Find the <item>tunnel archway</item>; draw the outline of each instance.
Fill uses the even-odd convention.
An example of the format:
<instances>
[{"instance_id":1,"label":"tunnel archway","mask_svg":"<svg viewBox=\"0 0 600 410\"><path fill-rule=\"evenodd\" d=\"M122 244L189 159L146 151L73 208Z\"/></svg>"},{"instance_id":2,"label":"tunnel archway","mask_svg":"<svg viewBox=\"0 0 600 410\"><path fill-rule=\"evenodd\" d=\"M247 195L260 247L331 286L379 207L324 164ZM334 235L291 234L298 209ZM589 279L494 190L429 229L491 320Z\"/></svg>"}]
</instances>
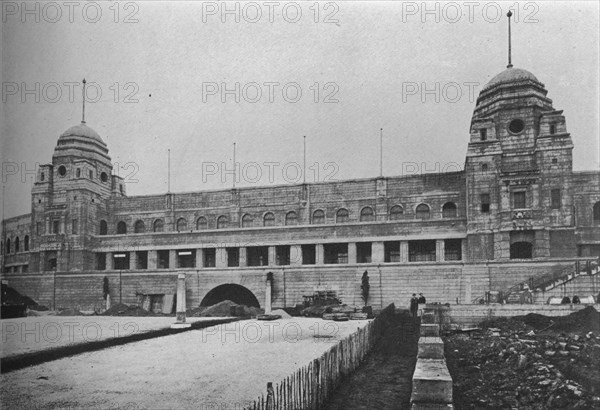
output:
<instances>
[{"instance_id":1,"label":"tunnel archway","mask_svg":"<svg viewBox=\"0 0 600 410\"><path fill-rule=\"evenodd\" d=\"M216 287L209 291L201 301L200 306L211 306L225 300L230 300L238 304L247 306L260 308L260 304L257 298L250 290L243 286L235 284L225 284Z\"/></svg>"}]
</instances>

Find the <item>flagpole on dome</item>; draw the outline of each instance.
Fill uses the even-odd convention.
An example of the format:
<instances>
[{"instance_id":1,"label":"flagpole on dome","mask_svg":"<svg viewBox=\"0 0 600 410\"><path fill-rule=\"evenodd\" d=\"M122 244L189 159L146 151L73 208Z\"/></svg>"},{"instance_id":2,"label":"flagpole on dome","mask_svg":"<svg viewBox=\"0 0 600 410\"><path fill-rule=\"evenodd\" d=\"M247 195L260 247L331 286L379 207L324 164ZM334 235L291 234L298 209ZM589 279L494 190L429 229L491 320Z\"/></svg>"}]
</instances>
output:
<instances>
[{"instance_id":1,"label":"flagpole on dome","mask_svg":"<svg viewBox=\"0 0 600 410\"><path fill-rule=\"evenodd\" d=\"M83 85L82 94L82 124L84 124L86 123L85 118L85 102L86 96L85 92L86 82L85 77L82 81Z\"/></svg>"},{"instance_id":2,"label":"flagpole on dome","mask_svg":"<svg viewBox=\"0 0 600 410\"><path fill-rule=\"evenodd\" d=\"M507 68L512 68L513 66L511 60L511 21L512 11L507 12L508 22L508 63Z\"/></svg>"}]
</instances>

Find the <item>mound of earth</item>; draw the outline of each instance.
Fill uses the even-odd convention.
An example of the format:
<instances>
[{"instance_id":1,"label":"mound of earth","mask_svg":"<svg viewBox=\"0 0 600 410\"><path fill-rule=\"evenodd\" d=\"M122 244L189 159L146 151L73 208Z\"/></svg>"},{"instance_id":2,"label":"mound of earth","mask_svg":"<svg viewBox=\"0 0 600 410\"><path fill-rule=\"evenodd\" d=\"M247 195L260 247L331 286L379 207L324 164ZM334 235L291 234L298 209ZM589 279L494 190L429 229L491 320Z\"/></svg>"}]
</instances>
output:
<instances>
[{"instance_id":1,"label":"mound of earth","mask_svg":"<svg viewBox=\"0 0 600 410\"><path fill-rule=\"evenodd\" d=\"M292 316L282 309L276 309L271 312L272 315L277 315L282 316L280 317L284 319L288 318L291 318Z\"/></svg>"},{"instance_id":2,"label":"mound of earth","mask_svg":"<svg viewBox=\"0 0 600 410\"><path fill-rule=\"evenodd\" d=\"M202 307L202 306L192 309L187 312L187 315L191 317L226 317L230 316L241 317L247 317L256 316L263 313L262 309L254 307L249 307L244 305L240 305L230 300L225 300L208 307Z\"/></svg>"},{"instance_id":3,"label":"mound of earth","mask_svg":"<svg viewBox=\"0 0 600 410\"><path fill-rule=\"evenodd\" d=\"M56 315L59 316L83 316L84 314L78 310L70 308L66 308L68 309L63 309L57 312Z\"/></svg>"},{"instance_id":4,"label":"mound of earth","mask_svg":"<svg viewBox=\"0 0 600 410\"><path fill-rule=\"evenodd\" d=\"M139 316L137 317L146 316L152 316L154 314L136 305L128 305L120 303L117 303L107 310L100 315L107 316Z\"/></svg>"}]
</instances>

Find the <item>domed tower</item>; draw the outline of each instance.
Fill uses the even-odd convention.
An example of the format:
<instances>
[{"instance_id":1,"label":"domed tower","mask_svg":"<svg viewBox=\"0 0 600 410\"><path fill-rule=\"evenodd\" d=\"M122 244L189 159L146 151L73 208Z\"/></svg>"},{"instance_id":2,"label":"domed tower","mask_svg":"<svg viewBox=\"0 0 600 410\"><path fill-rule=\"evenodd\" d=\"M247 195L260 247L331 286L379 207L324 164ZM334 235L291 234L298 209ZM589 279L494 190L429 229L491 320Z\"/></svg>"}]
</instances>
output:
<instances>
[{"instance_id":1,"label":"domed tower","mask_svg":"<svg viewBox=\"0 0 600 410\"><path fill-rule=\"evenodd\" d=\"M39 251L39 271L76 271L93 269L94 259L90 250L93 237L99 233L99 220L106 219L108 199L115 195L126 195L121 178L112 174L112 165L107 146L97 132L83 122L71 127L59 136L52 158L52 164L40 165L32 192L32 229L34 233L34 251Z\"/></svg>"},{"instance_id":2,"label":"domed tower","mask_svg":"<svg viewBox=\"0 0 600 410\"><path fill-rule=\"evenodd\" d=\"M480 92L472 118L465 168L467 181L468 209L468 242L472 260L493 259L526 259L576 255L574 235L575 231L571 200L572 150L573 146L562 111L555 110L543 84L529 71L513 67L509 60L508 67L489 81Z\"/></svg>"}]
</instances>

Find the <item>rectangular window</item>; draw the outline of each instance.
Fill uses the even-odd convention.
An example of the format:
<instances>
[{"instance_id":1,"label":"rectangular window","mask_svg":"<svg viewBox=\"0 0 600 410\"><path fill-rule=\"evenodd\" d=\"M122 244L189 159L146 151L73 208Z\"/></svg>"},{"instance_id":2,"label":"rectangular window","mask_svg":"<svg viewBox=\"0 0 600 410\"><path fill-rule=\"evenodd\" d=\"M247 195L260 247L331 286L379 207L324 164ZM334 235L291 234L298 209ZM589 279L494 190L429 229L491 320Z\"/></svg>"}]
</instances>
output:
<instances>
[{"instance_id":1,"label":"rectangular window","mask_svg":"<svg viewBox=\"0 0 600 410\"><path fill-rule=\"evenodd\" d=\"M363 243L356 243L357 261L357 263L371 263L372 261L372 243L370 242L367 242Z\"/></svg>"},{"instance_id":2,"label":"rectangular window","mask_svg":"<svg viewBox=\"0 0 600 410\"><path fill-rule=\"evenodd\" d=\"M526 192L524 191L521 191L517 192L513 192L513 208L516 209L521 209L526 208Z\"/></svg>"},{"instance_id":3,"label":"rectangular window","mask_svg":"<svg viewBox=\"0 0 600 410\"><path fill-rule=\"evenodd\" d=\"M409 262L432 262L436 261L436 240L417 240L415 241L409 241Z\"/></svg>"},{"instance_id":4,"label":"rectangular window","mask_svg":"<svg viewBox=\"0 0 600 410\"><path fill-rule=\"evenodd\" d=\"M214 248L207 248L203 249L203 267L208 268L214 268L216 265L216 249Z\"/></svg>"},{"instance_id":5,"label":"rectangular window","mask_svg":"<svg viewBox=\"0 0 600 410\"><path fill-rule=\"evenodd\" d=\"M268 266L268 246L254 246L247 248L247 258L248 266Z\"/></svg>"},{"instance_id":6,"label":"rectangular window","mask_svg":"<svg viewBox=\"0 0 600 410\"><path fill-rule=\"evenodd\" d=\"M96 269L99 270L105 270L106 268L106 254L101 252L102 253L96 253Z\"/></svg>"},{"instance_id":7,"label":"rectangular window","mask_svg":"<svg viewBox=\"0 0 600 410\"><path fill-rule=\"evenodd\" d=\"M560 189L552 189L551 192L551 208L553 209L557 209L561 208L561 194Z\"/></svg>"},{"instance_id":8,"label":"rectangular window","mask_svg":"<svg viewBox=\"0 0 600 410\"><path fill-rule=\"evenodd\" d=\"M238 267L240 264L240 255L239 248L235 247L236 248L226 248L227 254L227 266L230 267Z\"/></svg>"},{"instance_id":9,"label":"rectangular window","mask_svg":"<svg viewBox=\"0 0 600 410\"><path fill-rule=\"evenodd\" d=\"M37 222L36 225L36 233L37 235L41 235L42 233L42 224L41 222Z\"/></svg>"},{"instance_id":10,"label":"rectangular window","mask_svg":"<svg viewBox=\"0 0 600 410\"><path fill-rule=\"evenodd\" d=\"M113 256L113 265L115 270L125 270L129 269L129 253L127 252L122 252L120 253L114 253Z\"/></svg>"},{"instance_id":11,"label":"rectangular window","mask_svg":"<svg viewBox=\"0 0 600 410\"><path fill-rule=\"evenodd\" d=\"M59 234L60 222L59 220L53 220L52 225L52 233L55 234Z\"/></svg>"},{"instance_id":12,"label":"rectangular window","mask_svg":"<svg viewBox=\"0 0 600 410\"><path fill-rule=\"evenodd\" d=\"M445 249L445 253L444 257L446 261L458 261L462 260L462 239L446 239L444 245Z\"/></svg>"},{"instance_id":13,"label":"rectangular window","mask_svg":"<svg viewBox=\"0 0 600 410\"><path fill-rule=\"evenodd\" d=\"M196 259L195 256L195 251L196 250L193 249L189 250L181 250L177 251L178 267L181 268L194 268Z\"/></svg>"},{"instance_id":14,"label":"rectangular window","mask_svg":"<svg viewBox=\"0 0 600 410\"><path fill-rule=\"evenodd\" d=\"M78 233L78 220L76 219L72 219L72 234L74 234L74 235Z\"/></svg>"},{"instance_id":15,"label":"rectangular window","mask_svg":"<svg viewBox=\"0 0 600 410\"><path fill-rule=\"evenodd\" d=\"M384 262L400 262L400 241L390 241L388 242L384 242Z\"/></svg>"},{"instance_id":16,"label":"rectangular window","mask_svg":"<svg viewBox=\"0 0 600 410\"><path fill-rule=\"evenodd\" d=\"M489 213L490 211L490 195L487 193L485 193L480 195L481 212L485 213Z\"/></svg>"},{"instance_id":17,"label":"rectangular window","mask_svg":"<svg viewBox=\"0 0 600 410\"><path fill-rule=\"evenodd\" d=\"M94 175L93 170L89 170L89 178L92 179L94 178Z\"/></svg>"},{"instance_id":18,"label":"rectangular window","mask_svg":"<svg viewBox=\"0 0 600 410\"><path fill-rule=\"evenodd\" d=\"M555 134L556 129L555 125L550 125L550 134Z\"/></svg>"},{"instance_id":19,"label":"rectangular window","mask_svg":"<svg viewBox=\"0 0 600 410\"><path fill-rule=\"evenodd\" d=\"M316 246L312 244L307 244L309 245L301 245L302 253L302 264L305 265L312 265L316 264Z\"/></svg>"},{"instance_id":20,"label":"rectangular window","mask_svg":"<svg viewBox=\"0 0 600 410\"><path fill-rule=\"evenodd\" d=\"M290 246L284 245L280 246L276 246L276 264L280 266L289 265L290 265Z\"/></svg>"},{"instance_id":21,"label":"rectangular window","mask_svg":"<svg viewBox=\"0 0 600 410\"><path fill-rule=\"evenodd\" d=\"M482 141L486 141L487 139L487 129L480 129L480 140Z\"/></svg>"},{"instance_id":22,"label":"rectangular window","mask_svg":"<svg viewBox=\"0 0 600 410\"><path fill-rule=\"evenodd\" d=\"M22 267L21 272L23 273L27 273L28 271L28 265L22 265Z\"/></svg>"},{"instance_id":23,"label":"rectangular window","mask_svg":"<svg viewBox=\"0 0 600 410\"><path fill-rule=\"evenodd\" d=\"M169 256L169 251L167 250L158 250L157 253L157 268L160 269L168 269L170 265Z\"/></svg>"},{"instance_id":24,"label":"rectangular window","mask_svg":"<svg viewBox=\"0 0 600 410\"><path fill-rule=\"evenodd\" d=\"M82 169L78 168L76 170L76 177L79 178L80 178L81 174L81 170Z\"/></svg>"},{"instance_id":25,"label":"rectangular window","mask_svg":"<svg viewBox=\"0 0 600 410\"><path fill-rule=\"evenodd\" d=\"M348 243L337 243L335 244L324 244L324 264L344 264L348 263Z\"/></svg>"},{"instance_id":26,"label":"rectangular window","mask_svg":"<svg viewBox=\"0 0 600 410\"><path fill-rule=\"evenodd\" d=\"M136 252L136 269L144 270L148 268L148 251L140 251Z\"/></svg>"}]
</instances>

